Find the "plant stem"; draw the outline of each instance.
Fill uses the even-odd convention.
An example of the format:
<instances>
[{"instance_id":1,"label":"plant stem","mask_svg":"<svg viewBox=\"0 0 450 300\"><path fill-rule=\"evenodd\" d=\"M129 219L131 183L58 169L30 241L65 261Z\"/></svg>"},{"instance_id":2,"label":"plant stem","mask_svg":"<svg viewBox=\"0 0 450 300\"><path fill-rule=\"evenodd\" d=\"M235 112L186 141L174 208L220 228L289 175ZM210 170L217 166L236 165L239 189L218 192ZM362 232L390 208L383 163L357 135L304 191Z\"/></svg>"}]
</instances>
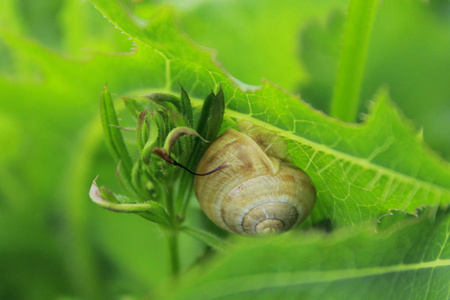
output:
<instances>
[{"instance_id":1,"label":"plant stem","mask_svg":"<svg viewBox=\"0 0 450 300\"><path fill-rule=\"evenodd\" d=\"M174 231L169 233L168 234L168 239L169 257L170 261L171 271L172 278L176 280L178 276L180 269L179 253L178 238L178 231Z\"/></svg>"},{"instance_id":2,"label":"plant stem","mask_svg":"<svg viewBox=\"0 0 450 300\"><path fill-rule=\"evenodd\" d=\"M179 230L179 226L176 214L175 205L175 200L173 190L173 185L168 185L166 192L166 205L167 209L171 222L171 230L166 231L168 243L169 257L170 264L171 268L171 274L174 279L177 278L180 270L179 249L178 238Z\"/></svg>"},{"instance_id":3,"label":"plant stem","mask_svg":"<svg viewBox=\"0 0 450 300\"><path fill-rule=\"evenodd\" d=\"M365 63L369 46L370 36L371 30L374 22L378 0L368 0L364 1L358 0L350 0L348 7L347 19L344 31L343 42L339 62L337 77L335 82L331 106L330 115L347 122L355 122L359 107L360 95Z\"/></svg>"}]
</instances>

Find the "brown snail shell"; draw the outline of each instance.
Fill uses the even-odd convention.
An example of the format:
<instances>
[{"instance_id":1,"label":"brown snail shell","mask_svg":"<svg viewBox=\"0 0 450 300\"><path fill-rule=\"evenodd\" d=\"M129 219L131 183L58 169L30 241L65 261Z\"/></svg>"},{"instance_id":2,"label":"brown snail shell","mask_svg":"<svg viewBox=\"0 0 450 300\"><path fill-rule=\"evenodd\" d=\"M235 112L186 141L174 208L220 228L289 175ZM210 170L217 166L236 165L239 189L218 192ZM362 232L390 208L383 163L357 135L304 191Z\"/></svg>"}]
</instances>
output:
<instances>
[{"instance_id":1,"label":"brown snail shell","mask_svg":"<svg viewBox=\"0 0 450 300\"><path fill-rule=\"evenodd\" d=\"M223 229L233 233L244 235L254 235L274 232L284 232L298 225L309 215L315 204L316 194L313 183L305 172L290 164L275 157L268 156L255 141L245 134L232 129L229 129L211 144L198 164L197 173L204 173L225 163L227 167L207 176L196 176L194 183L194 189L198 200L206 215L216 224Z\"/></svg>"}]
</instances>

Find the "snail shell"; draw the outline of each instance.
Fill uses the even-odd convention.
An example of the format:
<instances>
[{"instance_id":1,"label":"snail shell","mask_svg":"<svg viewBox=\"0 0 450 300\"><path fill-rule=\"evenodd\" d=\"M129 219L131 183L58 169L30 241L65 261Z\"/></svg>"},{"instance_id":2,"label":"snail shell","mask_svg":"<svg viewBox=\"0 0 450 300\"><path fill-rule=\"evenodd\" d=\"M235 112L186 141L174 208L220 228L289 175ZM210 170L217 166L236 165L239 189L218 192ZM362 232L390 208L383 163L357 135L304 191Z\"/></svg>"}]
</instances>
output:
<instances>
[{"instance_id":1,"label":"snail shell","mask_svg":"<svg viewBox=\"0 0 450 300\"><path fill-rule=\"evenodd\" d=\"M287 231L302 222L309 214L314 207L316 195L314 185L306 173L294 166L277 158L268 156L255 141L248 136L230 128L210 145L200 161L196 173L204 173L225 163L228 167L207 176L196 176L194 183L194 189L198 200L206 215L216 224L223 229L233 233L244 235L254 235L266 233Z\"/></svg>"}]
</instances>

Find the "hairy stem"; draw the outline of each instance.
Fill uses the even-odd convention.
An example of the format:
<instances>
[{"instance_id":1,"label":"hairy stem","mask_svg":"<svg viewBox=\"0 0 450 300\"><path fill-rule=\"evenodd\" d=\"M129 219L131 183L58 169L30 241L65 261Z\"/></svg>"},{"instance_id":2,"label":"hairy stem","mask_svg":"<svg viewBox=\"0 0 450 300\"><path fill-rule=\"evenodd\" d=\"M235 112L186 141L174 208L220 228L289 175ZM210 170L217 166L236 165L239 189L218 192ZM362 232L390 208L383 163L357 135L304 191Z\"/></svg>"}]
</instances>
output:
<instances>
[{"instance_id":1,"label":"hairy stem","mask_svg":"<svg viewBox=\"0 0 450 300\"><path fill-rule=\"evenodd\" d=\"M369 0L365 1L355 0L350 0L348 7L347 18L345 26L342 46L337 75L335 83L331 105L330 115L347 122L355 122L359 107L361 89L364 70L369 45L371 30L374 22L378 0Z\"/></svg>"},{"instance_id":2,"label":"hairy stem","mask_svg":"<svg viewBox=\"0 0 450 300\"><path fill-rule=\"evenodd\" d=\"M175 200L173 190L174 187L172 185L168 185L166 192L166 203L167 211L169 215L171 222L171 230L166 231L168 243L169 256L169 260L170 264L171 274L174 279L177 278L180 270L179 247L178 241L179 229L179 223L176 215L175 204Z\"/></svg>"}]
</instances>

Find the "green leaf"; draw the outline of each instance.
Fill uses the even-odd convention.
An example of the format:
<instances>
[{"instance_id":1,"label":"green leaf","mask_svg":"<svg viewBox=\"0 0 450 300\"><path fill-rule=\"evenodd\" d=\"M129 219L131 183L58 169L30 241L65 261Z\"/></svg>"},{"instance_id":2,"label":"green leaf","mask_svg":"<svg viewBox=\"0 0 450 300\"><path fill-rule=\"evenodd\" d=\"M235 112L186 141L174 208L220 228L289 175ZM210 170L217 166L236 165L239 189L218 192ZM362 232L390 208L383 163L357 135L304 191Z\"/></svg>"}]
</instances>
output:
<instances>
[{"instance_id":1,"label":"green leaf","mask_svg":"<svg viewBox=\"0 0 450 300\"><path fill-rule=\"evenodd\" d=\"M182 11L179 17L183 28L194 41L201 45L217 50L217 57L223 67L236 78L243 82L253 85L259 85L262 78L275 82L287 90L297 92L299 83L309 82L312 78L310 73L305 71L304 65L309 62L298 57L308 45L299 39L299 33L313 21L318 22L322 25L328 14L343 11L349 1L333 0L325 0L318 2L291 0L285 0L281 3L273 0L247 0L245 1L197 1L187 9L185 2L171 2ZM332 44L329 48L337 48L339 44ZM322 59L326 59L322 53L318 53ZM275 21L277 26L271 26ZM233 43L229 43L232 36Z\"/></svg>"},{"instance_id":2,"label":"green leaf","mask_svg":"<svg viewBox=\"0 0 450 300\"><path fill-rule=\"evenodd\" d=\"M142 156L142 151L146 142L149 137L148 135L148 131L147 126L149 125L145 123L145 121L147 113L147 109L145 109L138 114L137 121L137 126L136 130L137 136L137 140L136 144L140 153L141 153Z\"/></svg>"},{"instance_id":3,"label":"green leaf","mask_svg":"<svg viewBox=\"0 0 450 300\"><path fill-rule=\"evenodd\" d=\"M135 188L132 181L132 176L133 170L129 171L124 168L122 163L120 160L119 162L116 169L116 177L118 181L119 184L123 190L127 192L131 195L136 198L140 198L142 197ZM143 198L139 200L145 200L145 198Z\"/></svg>"},{"instance_id":4,"label":"green leaf","mask_svg":"<svg viewBox=\"0 0 450 300\"><path fill-rule=\"evenodd\" d=\"M228 245L225 241L218 237L206 231L194 227L186 226L182 226L181 230L192 237L202 242L216 250L223 252L226 252L225 247Z\"/></svg>"},{"instance_id":5,"label":"green leaf","mask_svg":"<svg viewBox=\"0 0 450 300\"><path fill-rule=\"evenodd\" d=\"M205 139L196 140L191 154L186 165L188 169L194 171L202 155L210 144L206 144L203 140L213 141L216 137L221 127L223 119L225 107L225 102L222 87L221 85L219 91L216 96L211 92L206 98L202 105L202 109L197 126L197 132ZM177 199L177 205L181 211L182 217L185 214L193 188L193 177L189 174L182 174L180 181L181 182Z\"/></svg>"},{"instance_id":6,"label":"green leaf","mask_svg":"<svg viewBox=\"0 0 450 300\"><path fill-rule=\"evenodd\" d=\"M150 99L158 103L159 102L165 102L170 103L175 106L178 110L179 111L181 111L182 106L179 98L173 95L165 93L151 93L153 94L148 94L143 96Z\"/></svg>"},{"instance_id":7,"label":"green leaf","mask_svg":"<svg viewBox=\"0 0 450 300\"><path fill-rule=\"evenodd\" d=\"M137 193L143 198L141 199L148 200L149 196L146 190L146 184L147 183L142 180L144 176L143 173L142 161L141 160L137 160L134 165L132 170L131 177L131 182L135 191L139 192Z\"/></svg>"},{"instance_id":8,"label":"green leaf","mask_svg":"<svg viewBox=\"0 0 450 300\"><path fill-rule=\"evenodd\" d=\"M151 131L148 139L143 149L141 154L141 158L143 162L148 164L150 161L151 151L155 146L159 135L158 132L158 128L155 122L150 122L150 129Z\"/></svg>"},{"instance_id":9,"label":"green leaf","mask_svg":"<svg viewBox=\"0 0 450 300\"><path fill-rule=\"evenodd\" d=\"M132 117L137 121L140 113L144 110L144 107L133 98L126 97L122 97L124 104L127 109Z\"/></svg>"},{"instance_id":10,"label":"green leaf","mask_svg":"<svg viewBox=\"0 0 450 300\"><path fill-rule=\"evenodd\" d=\"M240 237L234 246L227 249L227 255L221 255L210 264L208 270L202 268L191 273L185 284L168 298L173 299L342 299L447 299L450 288L449 278L450 272L450 215L448 211L439 211L435 219L423 218L399 222L378 233L366 228L358 232L347 230L335 231L332 235L315 233L303 234L288 234L276 238L247 240Z\"/></svg>"},{"instance_id":11,"label":"green leaf","mask_svg":"<svg viewBox=\"0 0 450 300\"><path fill-rule=\"evenodd\" d=\"M216 96L212 92L208 95L203 103L202 108L201 114L197 126L197 133L205 139L195 141L194 149L190 158L189 159L189 168L193 169L197 164L203 154L209 145L210 144L205 144L204 140L213 141L216 137L221 127L223 119L225 108L225 102L222 87L220 87L219 91Z\"/></svg>"},{"instance_id":12,"label":"green leaf","mask_svg":"<svg viewBox=\"0 0 450 300\"><path fill-rule=\"evenodd\" d=\"M394 208L412 212L418 207L424 205L442 205L450 203L450 170L449 165L426 147L420 137L391 103L385 90L381 90L376 96L370 112L363 124L351 125L332 119L319 112L313 110L307 105L284 93L272 85L266 84L264 88L248 96L247 108L239 101L233 100L228 103L228 116L233 116L239 120L249 120L257 125L275 132L287 142L288 152L294 164L307 172L314 182L319 197L312 215L312 222L330 218L335 225L355 225L372 220ZM245 113L236 113L240 110Z\"/></svg>"},{"instance_id":13,"label":"green leaf","mask_svg":"<svg viewBox=\"0 0 450 300\"><path fill-rule=\"evenodd\" d=\"M193 123L194 123L193 119L193 115L191 103L190 99L187 93L181 85L181 97L180 95L181 102L181 112L188 122L189 127L193 127Z\"/></svg>"},{"instance_id":14,"label":"green leaf","mask_svg":"<svg viewBox=\"0 0 450 300\"><path fill-rule=\"evenodd\" d=\"M125 144L123 140L122 132L119 128L119 124L111 97L111 96L106 86L105 86L100 99L100 112L103 129L106 143L117 164L121 160L126 173L129 178L132 168L132 164L131 159Z\"/></svg>"},{"instance_id":15,"label":"green leaf","mask_svg":"<svg viewBox=\"0 0 450 300\"><path fill-rule=\"evenodd\" d=\"M207 140L211 141L215 139L221 127L225 108L225 103L223 91L221 86L216 96L212 93L206 98L203 104L201 113L197 128L197 130L201 136L202 136Z\"/></svg>"},{"instance_id":16,"label":"green leaf","mask_svg":"<svg viewBox=\"0 0 450 300\"><path fill-rule=\"evenodd\" d=\"M161 123L157 121L162 119L161 118L158 113L152 113L149 115L146 114L146 112L142 112L139 117L138 128L140 129L142 125L146 128L148 127L148 135L144 138L140 131L138 131L138 143L141 155L141 158L144 163L149 164L150 161L151 151L157 144L159 136L160 128Z\"/></svg>"}]
</instances>

